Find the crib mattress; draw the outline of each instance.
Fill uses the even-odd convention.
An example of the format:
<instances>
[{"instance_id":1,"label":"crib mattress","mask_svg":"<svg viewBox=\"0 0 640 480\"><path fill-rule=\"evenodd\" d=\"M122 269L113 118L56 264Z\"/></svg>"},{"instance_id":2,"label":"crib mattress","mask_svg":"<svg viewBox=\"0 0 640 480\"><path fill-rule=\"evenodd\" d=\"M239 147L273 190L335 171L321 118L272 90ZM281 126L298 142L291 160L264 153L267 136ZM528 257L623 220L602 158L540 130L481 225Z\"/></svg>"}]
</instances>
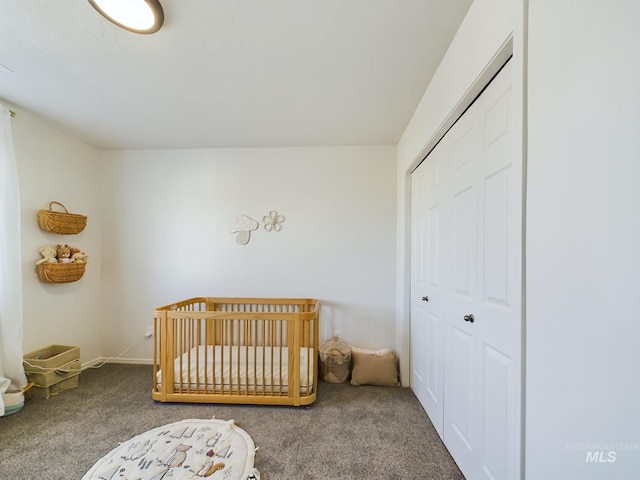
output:
<instances>
[{"instance_id":1,"label":"crib mattress","mask_svg":"<svg viewBox=\"0 0 640 480\"><path fill-rule=\"evenodd\" d=\"M288 370L289 356L288 347L257 347L209 345L195 347L184 353L174 360L174 390L179 391L201 391L206 389L206 393L237 392L272 394L280 392L288 393ZM301 347L300 352L300 373L299 377L300 393L306 393L313 388L315 350L310 347ZM160 369L156 376L158 390L162 381L162 373Z\"/></svg>"}]
</instances>

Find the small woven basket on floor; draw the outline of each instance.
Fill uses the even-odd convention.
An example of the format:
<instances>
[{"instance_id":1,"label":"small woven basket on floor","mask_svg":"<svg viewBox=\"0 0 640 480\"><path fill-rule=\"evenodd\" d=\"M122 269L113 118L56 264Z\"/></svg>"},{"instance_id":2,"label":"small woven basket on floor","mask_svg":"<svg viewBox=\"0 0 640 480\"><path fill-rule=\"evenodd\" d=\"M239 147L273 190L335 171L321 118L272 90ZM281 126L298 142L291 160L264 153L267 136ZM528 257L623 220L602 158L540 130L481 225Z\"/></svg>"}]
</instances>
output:
<instances>
[{"instance_id":1,"label":"small woven basket on floor","mask_svg":"<svg viewBox=\"0 0 640 480\"><path fill-rule=\"evenodd\" d=\"M69 213L66 207L59 202L54 201L49 203L49 210L39 210L38 217L40 228L46 231L62 234L76 234L82 232L86 225L87 217L82 215ZM54 203L64 208L64 212L53 211Z\"/></svg>"},{"instance_id":2,"label":"small woven basket on floor","mask_svg":"<svg viewBox=\"0 0 640 480\"><path fill-rule=\"evenodd\" d=\"M348 379L351 372L351 367L352 347L349 345L334 338L319 345L318 349L320 362L320 377L325 381L329 383L340 383L344 382Z\"/></svg>"},{"instance_id":3,"label":"small woven basket on floor","mask_svg":"<svg viewBox=\"0 0 640 480\"><path fill-rule=\"evenodd\" d=\"M44 263L37 265L37 271L40 280L47 283L65 283L77 281L82 277L85 271L85 263Z\"/></svg>"}]
</instances>

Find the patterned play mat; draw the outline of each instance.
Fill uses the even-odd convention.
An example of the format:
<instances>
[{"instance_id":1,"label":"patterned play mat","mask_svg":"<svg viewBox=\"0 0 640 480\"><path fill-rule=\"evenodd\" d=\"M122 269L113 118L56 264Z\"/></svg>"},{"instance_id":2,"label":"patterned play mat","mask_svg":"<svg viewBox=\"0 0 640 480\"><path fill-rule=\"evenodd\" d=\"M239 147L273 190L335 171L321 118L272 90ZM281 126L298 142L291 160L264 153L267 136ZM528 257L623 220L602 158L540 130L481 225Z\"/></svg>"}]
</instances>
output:
<instances>
[{"instance_id":1,"label":"patterned play mat","mask_svg":"<svg viewBox=\"0 0 640 480\"><path fill-rule=\"evenodd\" d=\"M213 480L259 480L260 476L258 471L254 469L255 447L252 438L242 429L236 426L233 420L226 421L214 419L188 419L162 426L139 435L121 444L98 461L84 476L82 480L123 480L128 479L167 480L207 478Z\"/></svg>"}]
</instances>

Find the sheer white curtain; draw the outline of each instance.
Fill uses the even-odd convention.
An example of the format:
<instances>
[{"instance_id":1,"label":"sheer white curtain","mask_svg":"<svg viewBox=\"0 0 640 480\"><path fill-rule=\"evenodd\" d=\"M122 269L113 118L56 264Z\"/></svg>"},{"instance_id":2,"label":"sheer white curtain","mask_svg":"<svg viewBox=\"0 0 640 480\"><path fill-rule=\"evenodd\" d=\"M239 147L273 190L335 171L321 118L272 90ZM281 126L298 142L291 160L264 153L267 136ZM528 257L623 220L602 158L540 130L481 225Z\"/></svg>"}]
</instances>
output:
<instances>
[{"instance_id":1,"label":"sheer white curtain","mask_svg":"<svg viewBox=\"0 0 640 480\"><path fill-rule=\"evenodd\" d=\"M23 351L23 328L20 223L20 205L19 186L16 161L14 152L10 110L0 103L0 253L0 303L0 392L4 392L10 384L20 387L27 383L22 363ZM4 403L0 394L0 415L4 415Z\"/></svg>"}]
</instances>

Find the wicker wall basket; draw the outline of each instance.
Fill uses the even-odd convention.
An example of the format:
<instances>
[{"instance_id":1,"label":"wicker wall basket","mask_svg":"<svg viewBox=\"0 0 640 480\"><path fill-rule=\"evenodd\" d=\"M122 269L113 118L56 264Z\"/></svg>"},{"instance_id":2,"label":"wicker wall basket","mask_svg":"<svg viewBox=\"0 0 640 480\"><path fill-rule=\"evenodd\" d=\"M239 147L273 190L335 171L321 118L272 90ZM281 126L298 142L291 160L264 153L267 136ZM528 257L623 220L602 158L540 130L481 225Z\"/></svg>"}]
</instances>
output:
<instances>
[{"instance_id":1,"label":"wicker wall basket","mask_svg":"<svg viewBox=\"0 0 640 480\"><path fill-rule=\"evenodd\" d=\"M39 278L42 282L51 283L66 283L76 281L83 277L85 270L86 263L43 263L36 266Z\"/></svg>"},{"instance_id":2,"label":"wicker wall basket","mask_svg":"<svg viewBox=\"0 0 640 480\"><path fill-rule=\"evenodd\" d=\"M49 210L39 210L38 217L40 228L46 231L62 234L76 234L82 232L86 225L87 217L82 215L69 213L65 206L58 202L54 201L49 203ZM65 212L53 211L53 204L61 206Z\"/></svg>"}]
</instances>

